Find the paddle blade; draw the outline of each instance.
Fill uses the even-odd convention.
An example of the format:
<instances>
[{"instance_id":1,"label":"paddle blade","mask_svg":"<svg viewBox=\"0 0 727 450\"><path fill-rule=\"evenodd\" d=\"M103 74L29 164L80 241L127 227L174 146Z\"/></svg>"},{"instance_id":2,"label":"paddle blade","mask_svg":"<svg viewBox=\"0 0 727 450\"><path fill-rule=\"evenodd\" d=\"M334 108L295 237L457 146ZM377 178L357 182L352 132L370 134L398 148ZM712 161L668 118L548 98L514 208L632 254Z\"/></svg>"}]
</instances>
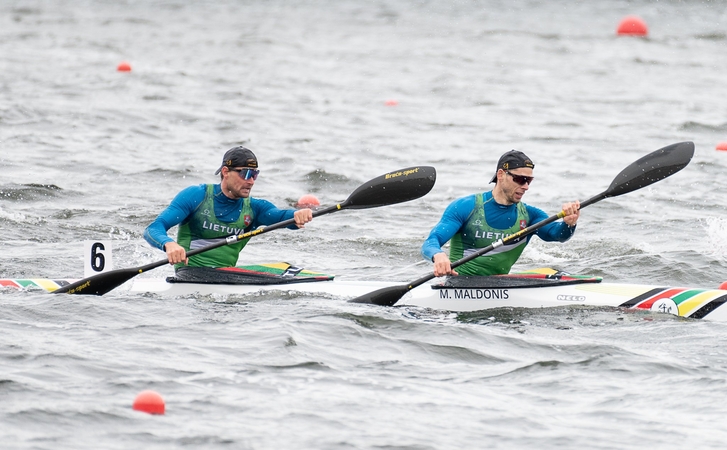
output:
<instances>
[{"instance_id":1,"label":"paddle blade","mask_svg":"<svg viewBox=\"0 0 727 450\"><path fill-rule=\"evenodd\" d=\"M139 269L120 269L102 273L78 281L67 285L52 292L56 294L63 293L82 295L103 295L124 283L140 273Z\"/></svg>"},{"instance_id":2,"label":"paddle blade","mask_svg":"<svg viewBox=\"0 0 727 450\"><path fill-rule=\"evenodd\" d=\"M358 303L373 304L381 306L392 306L398 302L410 289L410 285L401 285L397 286L394 286L383 288L349 300L350 303Z\"/></svg>"},{"instance_id":3,"label":"paddle blade","mask_svg":"<svg viewBox=\"0 0 727 450\"><path fill-rule=\"evenodd\" d=\"M680 142L657 150L641 158L630 165L617 175L605 193L605 197L613 197L631 192L654 183L672 175L685 167L690 161L693 156L695 147L693 142Z\"/></svg>"},{"instance_id":4,"label":"paddle blade","mask_svg":"<svg viewBox=\"0 0 727 450\"><path fill-rule=\"evenodd\" d=\"M417 199L427 194L435 184L436 178L436 171L434 167L428 166L418 166L399 170L382 175L365 183L355 190L342 205L348 209L362 209L390 205Z\"/></svg>"}]
</instances>

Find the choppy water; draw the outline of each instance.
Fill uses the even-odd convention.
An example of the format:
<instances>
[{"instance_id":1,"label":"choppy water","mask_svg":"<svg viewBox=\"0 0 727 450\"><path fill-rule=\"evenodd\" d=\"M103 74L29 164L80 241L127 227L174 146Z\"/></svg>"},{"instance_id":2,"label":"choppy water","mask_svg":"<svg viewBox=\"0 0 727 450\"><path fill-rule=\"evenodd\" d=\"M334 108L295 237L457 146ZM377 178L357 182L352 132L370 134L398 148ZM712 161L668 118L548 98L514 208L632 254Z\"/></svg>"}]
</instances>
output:
<instances>
[{"instance_id":1,"label":"choppy water","mask_svg":"<svg viewBox=\"0 0 727 450\"><path fill-rule=\"evenodd\" d=\"M684 171L646 189L585 208L576 236L564 245L533 241L516 268L549 266L623 281L715 287L727 279L727 153L714 150L727 136L727 1L536 2L532 1L307 1L289 2L93 1L2 1L0 12L0 278L83 276L83 241L113 239L115 267L134 267L163 257L142 240L142 230L182 187L212 181L223 151L241 142L256 151L263 170L253 193L283 206L310 192L327 205L342 201L360 184L390 170L420 164L436 166L439 180L430 195L410 203L363 211L346 211L319 218L300 232L278 231L255 238L243 253L247 262L287 261L346 279L414 280L430 270L417 251L449 200L486 188L499 154L516 147L535 159L537 180L524 200L554 214L564 200L588 198L603 191L619 171L643 155L674 142L695 141L696 156ZM3 291L0 295L0 438L3 448L329 448L722 448L727 434L720 424L727 411L726 324L607 309L507 310L459 314L398 308L373 308L315 296L162 298L115 291L100 298ZM165 416L150 416L130 409L135 395L149 388L162 394L168 407ZM628 14L640 15L650 27L649 38L616 37L617 23ZM131 73L116 72L120 61L130 61ZM148 275L167 276L171 269L161 268Z\"/></svg>"}]
</instances>

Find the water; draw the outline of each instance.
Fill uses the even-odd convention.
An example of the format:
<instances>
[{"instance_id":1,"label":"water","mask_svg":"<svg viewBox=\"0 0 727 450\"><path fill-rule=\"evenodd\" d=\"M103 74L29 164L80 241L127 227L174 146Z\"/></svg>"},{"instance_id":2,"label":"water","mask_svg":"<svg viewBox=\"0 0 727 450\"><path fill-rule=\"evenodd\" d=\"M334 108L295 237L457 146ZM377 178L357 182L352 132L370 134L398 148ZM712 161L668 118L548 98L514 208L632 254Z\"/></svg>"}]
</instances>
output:
<instances>
[{"instance_id":1,"label":"water","mask_svg":"<svg viewBox=\"0 0 727 450\"><path fill-rule=\"evenodd\" d=\"M439 178L431 193L415 202L362 211L344 211L319 218L299 232L279 230L252 239L240 262L286 261L348 279L416 280L431 268L418 254L420 244L451 199L487 188L499 154L515 147L535 160L537 180L524 200L554 214L563 201L588 198L605 190L618 172L643 155L677 141L695 141L696 156L685 170L653 186L585 208L575 237L563 245L533 241L515 268L550 266L618 281L715 287L727 279L726 155L714 147L726 138L727 2L514 2L486 1L284 2L89 1L5 2L0 5L0 278L83 276L83 241L113 240L115 267L134 267L163 257L142 240L143 229L179 190L191 184L213 182L223 151L241 143L255 150L263 170L253 193L283 207L312 192L327 206L343 200L361 183L391 170L421 164L436 166ZM114 291L100 298L4 291L0 292L0 424L3 448L397 448L420 449L461 448L721 448L727 435L719 424L727 413L725 324L606 309L504 310L462 314L354 305L326 296L165 298ZM148 388L163 394L168 412L152 417L130 409L135 395ZM617 23L628 14L640 15L651 28L648 39L615 37ZM120 61L130 61L131 73L116 72ZM147 275L170 275L166 266Z\"/></svg>"}]
</instances>

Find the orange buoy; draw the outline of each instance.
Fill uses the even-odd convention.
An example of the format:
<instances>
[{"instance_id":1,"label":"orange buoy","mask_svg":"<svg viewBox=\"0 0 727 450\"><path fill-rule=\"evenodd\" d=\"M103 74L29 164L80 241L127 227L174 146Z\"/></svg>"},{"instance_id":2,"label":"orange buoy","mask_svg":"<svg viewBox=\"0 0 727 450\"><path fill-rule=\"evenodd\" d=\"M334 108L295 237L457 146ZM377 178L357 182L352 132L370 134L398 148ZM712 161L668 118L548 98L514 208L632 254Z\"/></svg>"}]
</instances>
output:
<instances>
[{"instance_id":1,"label":"orange buoy","mask_svg":"<svg viewBox=\"0 0 727 450\"><path fill-rule=\"evenodd\" d=\"M311 194L306 194L301 197L296 204L295 207L299 209L308 208L312 209L320 206L320 202L318 198Z\"/></svg>"},{"instance_id":2,"label":"orange buoy","mask_svg":"<svg viewBox=\"0 0 727 450\"><path fill-rule=\"evenodd\" d=\"M617 30L617 35L634 36L645 36L648 34L648 30L647 26L644 21L640 18L636 16L626 16L619 24Z\"/></svg>"},{"instance_id":3,"label":"orange buoy","mask_svg":"<svg viewBox=\"0 0 727 450\"><path fill-rule=\"evenodd\" d=\"M719 287L719 289L723 290L727 290L727 281L723 282Z\"/></svg>"},{"instance_id":4,"label":"orange buoy","mask_svg":"<svg viewBox=\"0 0 727 450\"><path fill-rule=\"evenodd\" d=\"M123 61L119 63L117 67L117 71L122 72L129 72L131 71L131 67L129 63L125 61Z\"/></svg>"},{"instance_id":5,"label":"orange buoy","mask_svg":"<svg viewBox=\"0 0 727 450\"><path fill-rule=\"evenodd\" d=\"M727 151L727 141L722 141L724 142L719 142L716 147L716 150Z\"/></svg>"},{"instance_id":6,"label":"orange buoy","mask_svg":"<svg viewBox=\"0 0 727 450\"><path fill-rule=\"evenodd\" d=\"M154 391L146 390L138 394L133 403L133 409L151 414L156 414L163 415L165 412L165 403L161 395Z\"/></svg>"}]
</instances>

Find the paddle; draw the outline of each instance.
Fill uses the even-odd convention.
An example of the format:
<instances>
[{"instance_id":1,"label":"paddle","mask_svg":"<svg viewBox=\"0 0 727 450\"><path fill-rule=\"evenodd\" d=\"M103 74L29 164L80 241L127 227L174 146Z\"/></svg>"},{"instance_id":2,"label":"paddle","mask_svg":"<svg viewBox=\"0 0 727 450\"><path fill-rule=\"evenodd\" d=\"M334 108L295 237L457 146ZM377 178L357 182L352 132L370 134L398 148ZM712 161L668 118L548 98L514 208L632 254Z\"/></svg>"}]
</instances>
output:
<instances>
[{"instance_id":1,"label":"paddle","mask_svg":"<svg viewBox=\"0 0 727 450\"><path fill-rule=\"evenodd\" d=\"M634 162L617 175L607 190L579 204L581 209L606 198L622 195L650 185L679 171L688 164L694 153L694 144L690 142L682 142L665 147L649 154ZM365 303L386 306L393 306L410 290L436 277L431 273L408 284L383 288L348 301L354 303ZM493 243L451 264L452 269L508 243L515 242L533 233L544 226L566 216L562 210L561 212Z\"/></svg>"},{"instance_id":2,"label":"paddle","mask_svg":"<svg viewBox=\"0 0 727 450\"><path fill-rule=\"evenodd\" d=\"M316 217L345 209L363 209L391 205L416 199L423 196L429 192L435 184L436 172L434 167L426 166L419 166L402 169L382 175L361 185L342 203L314 211L312 216ZM83 294L88 295L102 295L119 286L137 275L155 268L168 264L167 259L134 268L120 269L102 273L80 280L57 289L53 293ZM186 252L189 257L221 246L233 244L238 241L281 228L287 227L295 223L294 218L241 234L230 236L213 244Z\"/></svg>"}]
</instances>

